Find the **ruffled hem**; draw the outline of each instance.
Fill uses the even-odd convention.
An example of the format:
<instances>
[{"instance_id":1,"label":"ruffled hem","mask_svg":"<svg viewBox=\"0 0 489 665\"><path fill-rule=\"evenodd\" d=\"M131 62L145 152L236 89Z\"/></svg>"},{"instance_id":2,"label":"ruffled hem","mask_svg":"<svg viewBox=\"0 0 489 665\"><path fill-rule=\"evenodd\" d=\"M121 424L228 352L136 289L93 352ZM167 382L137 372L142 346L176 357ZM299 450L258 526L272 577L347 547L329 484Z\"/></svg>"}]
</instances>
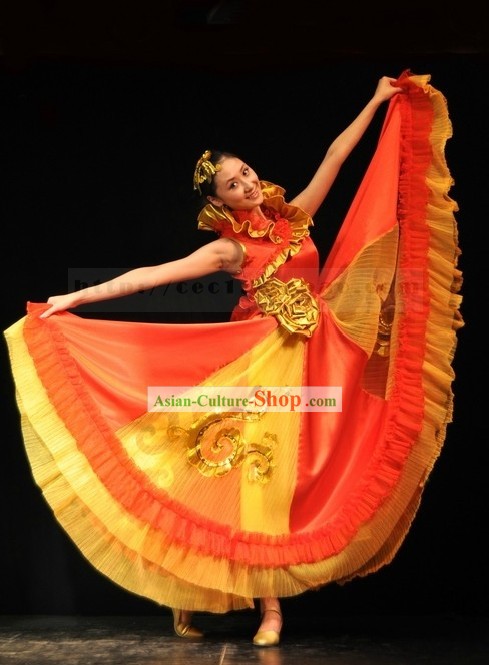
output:
<instances>
[{"instance_id":1,"label":"ruffled hem","mask_svg":"<svg viewBox=\"0 0 489 665\"><path fill-rule=\"evenodd\" d=\"M394 345L390 354L395 356L388 385L390 418L381 459L374 461L371 479L387 477L394 490L386 502L406 500L406 506L379 551L355 571L338 581L344 581L371 573L391 561L409 530L420 503L422 492L445 441L447 425L452 421L453 411L452 383L454 378L452 364L457 344L457 331L465 324L460 313L462 276L457 266L460 253L456 220L454 214L458 209L457 203L447 195L453 183L445 158L445 143L453 134L444 96L429 85L430 76L413 76L406 70L398 81L407 94L399 96L396 101L401 107L401 152L398 215L400 234L396 296L399 306L393 329ZM368 481L357 497L360 505L362 492L375 485ZM376 514L371 526L375 529L380 513Z\"/></svg>"}]
</instances>

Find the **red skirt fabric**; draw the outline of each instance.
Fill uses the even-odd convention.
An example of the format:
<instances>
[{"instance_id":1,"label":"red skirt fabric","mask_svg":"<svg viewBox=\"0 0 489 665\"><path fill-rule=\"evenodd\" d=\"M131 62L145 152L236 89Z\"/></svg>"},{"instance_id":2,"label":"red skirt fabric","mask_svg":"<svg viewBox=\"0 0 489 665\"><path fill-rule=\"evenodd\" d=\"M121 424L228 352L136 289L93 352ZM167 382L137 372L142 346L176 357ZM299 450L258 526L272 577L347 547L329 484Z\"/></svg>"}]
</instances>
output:
<instances>
[{"instance_id":1,"label":"red skirt fabric","mask_svg":"<svg viewBox=\"0 0 489 665\"><path fill-rule=\"evenodd\" d=\"M324 266L319 266L316 249L310 238L274 275L285 282L305 277L312 288L319 313L317 326L310 337L285 330L276 318L254 309L244 318L223 323L164 324L97 320L66 312L41 320L39 315L48 305L29 302L27 314L6 331L26 449L35 479L63 528L95 568L123 588L164 605L213 612L252 607L257 597L295 595L333 581L342 582L373 572L393 559L415 516L427 478L441 450L452 414L452 363L461 321L456 204L448 195L452 182L443 151L452 129L444 96L429 84L430 77L405 73L399 78L405 92L391 99L377 148ZM257 413L211 409L205 412L148 411L148 386L193 386L204 392L217 387L276 386L341 386L342 411L264 411Z\"/></svg>"}]
</instances>

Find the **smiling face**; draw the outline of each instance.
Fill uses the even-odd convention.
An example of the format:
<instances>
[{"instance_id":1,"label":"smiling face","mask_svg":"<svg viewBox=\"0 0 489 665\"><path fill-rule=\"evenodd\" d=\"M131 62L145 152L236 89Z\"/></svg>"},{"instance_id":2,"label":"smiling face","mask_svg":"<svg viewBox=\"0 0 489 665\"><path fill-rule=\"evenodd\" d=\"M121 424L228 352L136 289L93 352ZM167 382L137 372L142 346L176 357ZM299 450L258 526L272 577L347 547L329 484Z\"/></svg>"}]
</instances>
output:
<instances>
[{"instance_id":1,"label":"smiling face","mask_svg":"<svg viewBox=\"0 0 489 665\"><path fill-rule=\"evenodd\" d=\"M237 157L227 157L219 162L221 168L214 176L215 196L208 196L208 200L215 205L220 206L224 204L233 210L250 210L260 205L263 201L263 196L258 176L252 168Z\"/></svg>"}]
</instances>

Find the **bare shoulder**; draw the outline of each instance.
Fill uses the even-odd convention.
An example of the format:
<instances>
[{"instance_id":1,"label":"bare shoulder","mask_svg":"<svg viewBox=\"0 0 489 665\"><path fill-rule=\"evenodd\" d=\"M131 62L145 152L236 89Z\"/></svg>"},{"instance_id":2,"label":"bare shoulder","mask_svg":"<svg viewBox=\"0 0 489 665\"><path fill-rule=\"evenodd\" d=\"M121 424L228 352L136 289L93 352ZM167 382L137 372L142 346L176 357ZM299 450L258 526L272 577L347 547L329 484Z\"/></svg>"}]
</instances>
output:
<instances>
[{"instance_id":1,"label":"bare shoulder","mask_svg":"<svg viewBox=\"0 0 489 665\"><path fill-rule=\"evenodd\" d=\"M212 243L219 255L222 262L222 269L227 272L233 273L237 273L241 268L244 256L244 250L241 244L236 240L229 238L219 238Z\"/></svg>"}]
</instances>

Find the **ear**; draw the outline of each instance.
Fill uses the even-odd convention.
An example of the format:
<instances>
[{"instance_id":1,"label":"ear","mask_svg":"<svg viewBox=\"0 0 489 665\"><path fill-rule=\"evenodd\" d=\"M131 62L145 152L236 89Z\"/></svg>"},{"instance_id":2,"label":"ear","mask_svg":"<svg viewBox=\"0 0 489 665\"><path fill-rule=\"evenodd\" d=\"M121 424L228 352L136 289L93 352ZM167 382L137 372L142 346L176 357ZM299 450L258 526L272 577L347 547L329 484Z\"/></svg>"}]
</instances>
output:
<instances>
[{"instance_id":1,"label":"ear","mask_svg":"<svg viewBox=\"0 0 489 665\"><path fill-rule=\"evenodd\" d=\"M224 204L223 200L219 198L214 196L208 195L207 198L207 200L215 206L218 207L222 207Z\"/></svg>"}]
</instances>

